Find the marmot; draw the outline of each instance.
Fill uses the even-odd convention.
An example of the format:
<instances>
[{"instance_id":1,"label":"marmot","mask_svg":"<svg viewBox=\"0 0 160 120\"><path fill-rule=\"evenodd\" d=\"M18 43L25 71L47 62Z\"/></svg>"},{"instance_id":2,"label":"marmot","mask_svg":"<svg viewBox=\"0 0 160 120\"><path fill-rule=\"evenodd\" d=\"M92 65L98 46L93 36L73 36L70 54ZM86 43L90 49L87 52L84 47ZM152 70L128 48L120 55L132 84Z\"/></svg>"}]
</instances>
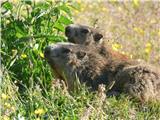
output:
<instances>
[{"instance_id":1,"label":"marmot","mask_svg":"<svg viewBox=\"0 0 160 120\"><path fill-rule=\"evenodd\" d=\"M102 39L103 37L103 35L96 29L95 28L84 25L76 24L72 24L68 25L65 29L65 34L68 39L69 42L77 44L83 44L89 46L87 45L92 45L93 43L94 47L102 47L101 51L99 52L104 52L105 54L105 49L106 49L109 49L109 47L107 46L107 42ZM115 51L113 51L110 47L110 51L115 56L120 57L122 59L129 59L129 57L119 52ZM106 48L106 47L106 46L108 47Z\"/></svg>"},{"instance_id":2,"label":"marmot","mask_svg":"<svg viewBox=\"0 0 160 120\"><path fill-rule=\"evenodd\" d=\"M93 89L91 90L97 90L99 84L103 84L108 85L112 82L114 81L115 82L111 90L111 91L115 91L121 93L126 93L132 96L137 98L142 101L159 100L160 100L160 70L157 69L151 66L150 65L137 63L136 61L124 60L120 58L116 57L115 58L111 52L110 54L110 50L105 49L105 57L100 51L104 48L98 46L94 47L94 45L87 46L85 45L69 43L57 43L57 44L46 47L44 53L47 60L51 67L57 75L57 77L58 77L67 81L68 88L72 91L74 80L76 80L76 75L81 83L87 83L85 84Z\"/></svg>"},{"instance_id":3,"label":"marmot","mask_svg":"<svg viewBox=\"0 0 160 120\"><path fill-rule=\"evenodd\" d=\"M73 43L80 44L85 44L87 45L95 43L100 43L100 42L103 37L103 35L96 29L85 25L75 24L72 24L68 25L65 29L65 34L68 39L68 41Z\"/></svg>"}]
</instances>

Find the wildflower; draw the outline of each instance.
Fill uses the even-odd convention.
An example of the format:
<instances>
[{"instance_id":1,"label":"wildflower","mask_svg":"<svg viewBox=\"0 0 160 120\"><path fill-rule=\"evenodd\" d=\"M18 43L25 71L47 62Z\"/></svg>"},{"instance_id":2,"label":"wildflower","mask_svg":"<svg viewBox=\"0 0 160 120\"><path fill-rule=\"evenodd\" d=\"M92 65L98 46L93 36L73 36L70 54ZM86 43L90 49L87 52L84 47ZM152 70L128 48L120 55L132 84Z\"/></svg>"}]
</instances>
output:
<instances>
[{"instance_id":1,"label":"wildflower","mask_svg":"<svg viewBox=\"0 0 160 120\"><path fill-rule=\"evenodd\" d=\"M152 44L149 42L147 43L146 44L145 49L145 53L148 54L151 52L152 48Z\"/></svg>"},{"instance_id":2,"label":"wildflower","mask_svg":"<svg viewBox=\"0 0 160 120\"><path fill-rule=\"evenodd\" d=\"M152 51L151 50L150 48L145 48L145 53L148 54Z\"/></svg>"},{"instance_id":3,"label":"wildflower","mask_svg":"<svg viewBox=\"0 0 160 120\"><path fill-rule=\"evenodd\" d=\"M77 0L77 2L79 5L82 1L83 0Z\"/></svg>"},{"instance_id":4,"label":"wildflower","mask_svg":"<svg viewBox=\"0 0 160 120\"><path fill-rule=\"evenodd\" d=\"M23 59L27 58L27 55L23 53L22 55L21 53L21 58Z\"/></svg>"},{"instance_id":5,"label":"wildflower","mask_svg":"<svg viewBox=\"0 0 160 120\"><path fill-rule=\"evenodd\" d=\"M122 45L118 43L114 43L113 45L112 43L112 49L115 51L119 51L117 50L122 49Z\"/></svg>"},{"instance_id":6,"label":"wildflower","mask_svg":"<svg viewBox=\"0 0 160 120\"><path fill-rule=\"evenodd\" d=\"M136 27L135 26L134 31L142 35L144 35L144 30L142 28Z\"/></svg>"},{"instance_id":7,"label":"wildflower","mask_svg":"<svg viewBox=\"0 0 160 120\"><path fill-rule=\"evenodd\" d=\"M11 109L14 113L15 111L16 110L14 106L12 106Z\"/></svg>"},{"instance_id":8,"label":"wildflower","mask_svg":"<svg viewBox=\"0 0 160 120\"><path fill-rule=\"evenodd\" d=\"M131 53L129 56L132 60L133 56Z\"/></svg>"},{"instance_id":9,"label":"wildflower","mask_svg":"<svg viewBox=\"0 0 160 120\"><path fill-rule=\"evenodd\" d=\"M11 105L8 103L4 103L4 106L7 108L11 108Z\"/></svg>"},{"instance_id":10,"label":"wildflower","mask_svg":"<svg viewBox=\"0 0 160 120\"><path fill-rule=\"evenodd\" d=\"M118 10L121 11L122 11L122 7L118 7Z\"/></svg>"},{"instance_id":11,"label":"wildflower","mask_svg":"<svg viewBox=\"0 0 160 120\"><path fill-rule=\"evenodd\" d=\"M140 1L138 0L133 0L133 4L135 7L139 7L140 3Z\"/></svg>"},{"instance_id":12,"label":"wildflower","mask_svg":"<svg viewBox=\"0 0 160 120\"><path fill-rule=\"evenodd\" d=\"M85 10L84 7L81 7L80 11L83 12Z\"/></svg>"},{"instance_id":13,"label":"wildflower","mask_svg":"<svg viewBox=\"0 0 160 120\"><path fill-rule=\"evenodd\" d=\"M41 52L39 53L40 57L44 58L44 54Z\"/></svg>"},{"instance_id":14,"label":"wildflower","mask_svg":"<svg viewBox=\"0 0 160 120\"><path fill-rule=\"evenodd\" d=\"M103 6L102 11L106 12L104 11L107 11L106 7L104 7Z\"/></svg>"},{"instance_id":15,"label":"wildflower","mask_svg":"<svg viewBox=\"0 0 160 120\"><path fill-rule=\"evenodd\" d=\"M40 108L38 110L37 108L34 112L35 114L40 115L45 113L44 109Z\"/></svg>"},{"instance_id":16,"label":"wildflower","mask_svg":"<svg viewBox=\"0 0 160 120\"><path fill-rule=\"evenodd\" d=\"M149 41L146 45L146 47L147 47L151 48L152 46L152 45Z\"/></svg>"},{"instance_id":17,"label":"wildflower","mask_svg":"<svg viewBox=\"0 0 160 120\"><path fill-rule=\"evenodd\" d=\"M2 99L6 100L7 98L8 100L9 96L3 93L2 92L1 98L2 96Z\"/></svg>"}]
</instances>

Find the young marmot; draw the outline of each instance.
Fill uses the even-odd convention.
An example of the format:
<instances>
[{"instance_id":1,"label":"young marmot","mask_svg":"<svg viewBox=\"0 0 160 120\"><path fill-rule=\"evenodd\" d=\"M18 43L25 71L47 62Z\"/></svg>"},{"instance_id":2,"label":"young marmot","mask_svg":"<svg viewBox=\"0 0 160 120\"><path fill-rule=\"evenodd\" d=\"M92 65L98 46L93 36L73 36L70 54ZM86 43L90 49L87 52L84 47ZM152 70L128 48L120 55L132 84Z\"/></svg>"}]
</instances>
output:
<instances>
[{"instance_id":1,"label":"young marmot","mask_svg":"<svg viewBox=\"0 0 160 120\"><path fill-rule=\"evenodd\" d=\"M76 77L78 77L80 82L83 83L87 83L85 84L93 89L91 90L96 90L98 89L98 85L103 84L108 85L112 82L114 81L115 83L112 88L111 91L115 91L121 93L126 93L132 96L137 98L142 101L159 100L160 100L160 70L157 69L152 66L146 64L142 64L138 63L135 61L124 60L118 57L114 57L110 50L106 49L105 50L105 56L99 52L97 51L101 51L102 47L100 47L92 45L88 46L84 45L68 43L58 43L54 45L51 45L45 48L45 57L58 78L66 80L68 87L69 90L73 90L74 84L75 79L76 81Z\"/></svg>"}]
</instances>

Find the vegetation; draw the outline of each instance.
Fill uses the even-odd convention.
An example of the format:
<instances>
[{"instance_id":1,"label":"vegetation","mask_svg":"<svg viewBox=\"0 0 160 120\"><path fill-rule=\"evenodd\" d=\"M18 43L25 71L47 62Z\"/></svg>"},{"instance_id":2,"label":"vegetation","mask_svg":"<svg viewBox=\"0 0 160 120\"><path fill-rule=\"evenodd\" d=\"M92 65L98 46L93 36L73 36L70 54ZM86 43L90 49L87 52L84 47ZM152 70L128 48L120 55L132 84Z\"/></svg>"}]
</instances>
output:
<instances>
[{"instance_id":1,"label":"vegetation","mask_svg":"<svg viewBox=\"0 0 160 120\"><path fill-rule=\"evenodd\" d=\"M158 12L160 3L158 1L142 2L138 0L134 0L131 2L119 2L114 0L104 1L99 0L94 2L85 2L80 0L76 1L42 1L44 2L28 1L23 0L21 1L3 1L1 4L2 8L1 15L1 55L1 74L2 78L0 96L1 94L1 99L0 103L1 113L0 119L5 120L9 120L16 119L21 120L25 119L30 120L51 120L56 119L75 120L79 119L83 120L88 119L107 119L111 120L118 119L125 119L123 120L134 119L141 120L145 119L149 120L154 118L156 120L160 118L160 103L149 103L141 104L134 100L129 99L127 95L122 95L118 98L113 97L107 98L101 90L91 94L84 85L79 85L79 89L70 94L67 92L65 84L54 78L54 74L52 74L50 69L44 58L43 51L48 44L67 40L64 35L64 29L66 25L70 24L74 21L76 23L86 24L97 27L97 25L105 36L105 38L115 51L119 51L130 56L132 58L138 58L143 59L160 67L160 30L158 27L160 24Z\"/></svg>"}]
</instances>

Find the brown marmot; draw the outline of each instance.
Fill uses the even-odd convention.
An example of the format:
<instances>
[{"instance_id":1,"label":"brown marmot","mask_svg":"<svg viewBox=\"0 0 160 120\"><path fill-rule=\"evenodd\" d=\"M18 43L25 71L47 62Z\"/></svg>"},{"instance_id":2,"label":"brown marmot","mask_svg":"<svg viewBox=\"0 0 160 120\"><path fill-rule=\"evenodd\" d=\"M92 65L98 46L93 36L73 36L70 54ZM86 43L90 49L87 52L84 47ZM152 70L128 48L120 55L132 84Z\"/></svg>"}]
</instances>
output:
<instances>
[{"instance_id":1,"label":"brown marmot","mask_svg":"<svg viewBox=\"0 0 160 120\"><path fill-rule=\"evenodd\" d=\"M108 49L109 49L109 47L107 45L107 42L102 39L103 37L103 35L96 29L95 28L84 25L76 24L72 24L68 25L65 29L65 34L68 39L69 42L77 44L92 45L92 44L97 47L101 47L104 48L99 50L102 50L99 52L103 52L106 53L105 50L106 49ZM129 59L129 57L119 52L115 51L114 51L110 48L110 50L110 51L113 55L114 56L118 57L122 59ZM105 47L107 46L107 47L107 48Z\"/></svg>"},{"instance_id":2,"label":"brown marmot","mask_svg":"<svg viewBox=\"0 0 160 120\"><path fill-rule=\"evenodd\" d=\"M69 90L72 90L75 81L77 76L80 82L84 83L88 86L90 86L93 90L97 90L99 84L103 84L108 85L112 82L115 81L115 83L112 88L111 90L122 93L120 92L126 93L137 98L142 101L159 100L160 100L160 70L157 69L152 66L145 64L140 64L135 61L125 60L122 59L118 57L113 56L113 54L109 52L111 51L106 49L105 50L105 56L103 55L104 53L99 52L100 50L104 48L98 46L94 47L94 45L87 46L85 45L76 44L68 43L57 43L57 44L46 47L44 53L47 60L54 72L56 73L57 77L66 80Z\"/></svg>"},{"instance_id":3,"label":"brown marmot","mask_svg":"<svg viewBox=\"0 0 160 120\"><path fill-rule=\"evenodd\" d=\"M103 35L96 29L85 25L75 24L72 24L68 25L65 29L65 34L68 39L68 41L73 43L80 44L84 44L88 45L94 43L100 43L102 38L103 38Z\"/></svg>"}]
</instances>

